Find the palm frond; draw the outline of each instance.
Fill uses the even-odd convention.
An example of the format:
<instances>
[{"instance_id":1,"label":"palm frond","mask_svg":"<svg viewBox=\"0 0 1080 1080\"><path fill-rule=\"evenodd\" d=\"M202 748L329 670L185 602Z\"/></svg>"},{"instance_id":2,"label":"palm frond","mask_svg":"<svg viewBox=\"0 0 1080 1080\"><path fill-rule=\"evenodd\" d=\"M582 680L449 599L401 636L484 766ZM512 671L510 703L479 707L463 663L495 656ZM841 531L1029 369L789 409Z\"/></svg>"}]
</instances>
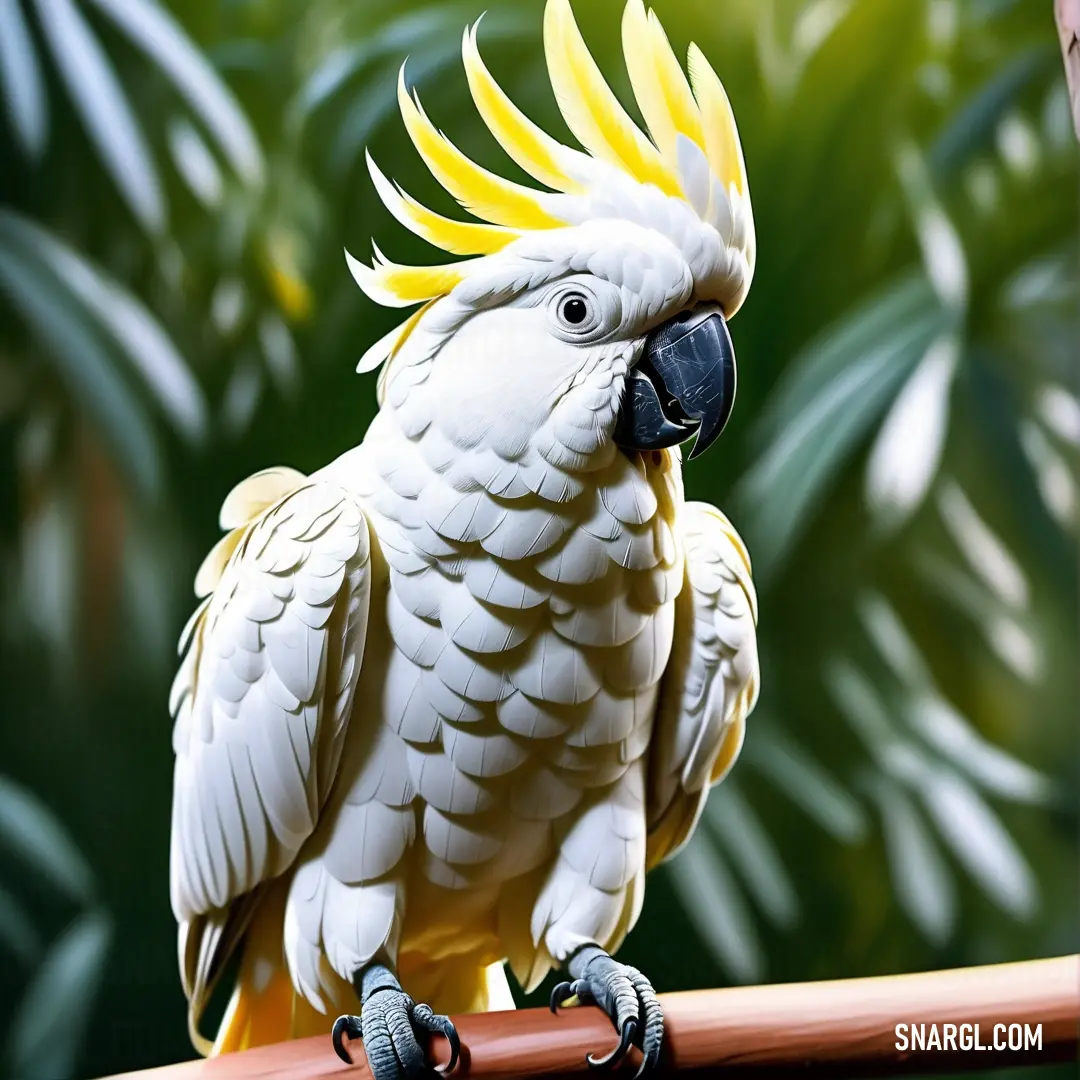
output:
<instances>
[{"instance_id":1,"label":"palm frond","mask_svg":"<svg viewBox=\"0 0 1080 1080\"><path fill-rule=\"evenodd\" d=\"M62 79L104 166L138 222L150 234L159 235L164 231L167 215L166 197L151 152L112 63L86 20L72 0L35 0L38 20Z\"/></svg>"},{"instance_id":2,"label":"palm frond","mask_svg":"<svg viewBox=\"0 0 1080 1080\"><path fill-rule=\"evenodd\" d=\"M0 83L8 116L24 151L33 159L40 159L47 143L49 122L47 99L43 76L27 23L20 6L20 0L1 0L0 5Z\"/></svg>"},{"instance_id":3,"label":"palm frond","mask_svg":"<svg viewBox=\"0 0 1080 1080\"><path fill-rule=\"evenodd\" d=\"M10 1075L36 1080L64 1080L73 1075L75 1063L87 1032L112 935L111 921L101 911L91 911L79 917L51 947L39 967L16 1009L10 1030L7 1056ZM58 1038L55 1027L57 1015L64 1018L65 1038Z\"/></svg>"}]
</instances>

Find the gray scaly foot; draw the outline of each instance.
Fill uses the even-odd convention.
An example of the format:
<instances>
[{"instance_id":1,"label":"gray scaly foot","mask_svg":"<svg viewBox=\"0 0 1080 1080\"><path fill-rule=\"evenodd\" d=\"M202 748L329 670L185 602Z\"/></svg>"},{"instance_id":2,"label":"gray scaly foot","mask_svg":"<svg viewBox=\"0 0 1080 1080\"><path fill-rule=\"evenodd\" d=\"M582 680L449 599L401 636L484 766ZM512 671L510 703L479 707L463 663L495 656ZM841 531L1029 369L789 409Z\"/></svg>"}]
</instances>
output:
<instances>
[{"instance_id":1,"label":"gray scaly foot","mask_svg":"<svg viewBox=\"0 0 1080 1080\"><path fill-rule=\"evenodd\" d=\"M594 1003L608 1015L620 1037L618 1045L602 1059L589 1054L586 1061L595 1068L612 1068L620 1062L635 1043L642 1049L643 1059L636 1076L652 1070L658 1062L664 1031L663 1012L653 988L648 979L634 968L618 962L596 945L587 945L577 950L569 960L568 970L572 980L560 983L553 990L550 1002L552 1013L571 996L584 1003Z\"/></svg>"},{"instance_id":2,"label":"gray scaly foot","mask_svg":"<svg viewBox=\"0 0 1080 1080\"><path fill-rule=\"evenodd\" d=\"M430 1034L440 1034L449 1041L451 1054L448 1064L434 1068L437 1073L450 1073L457 1064L460 1053L460 1042L456 1029L448 1017L436 1014L428 1005L415 1003L402 989L395 975L384 965L372 964L360 971L354 980L361 1002L361 1016L340 1016L332 1029L333 1048L344 1062L353 1063L344 1039L362 1039L373 1080L414 1080L430 1071L419 1040Z\"/></svg>"}]
</instances>

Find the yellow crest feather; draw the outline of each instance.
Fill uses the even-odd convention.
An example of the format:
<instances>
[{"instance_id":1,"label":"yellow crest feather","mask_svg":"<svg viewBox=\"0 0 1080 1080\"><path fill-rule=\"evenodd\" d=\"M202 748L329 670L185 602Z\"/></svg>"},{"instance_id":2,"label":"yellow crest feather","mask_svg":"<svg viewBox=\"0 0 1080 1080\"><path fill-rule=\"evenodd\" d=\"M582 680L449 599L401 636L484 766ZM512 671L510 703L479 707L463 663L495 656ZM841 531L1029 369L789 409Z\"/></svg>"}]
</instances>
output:
<instances>
[{"instance_id":1,"label":"yellow crest feather","mask_svg":"<svg viewBox=\"0 0 1080 1080\"><path fill-rule=\"evenodd\" d=\"M606 161L628 173L641 183L651 183L669 195L681 195L676 177L665 165L656 147L647 139L625 111L607 84L584 43L571 10L569 0L548 0L544 18L544 43L549 75L559 109L573 134L593 156Z\"/></svg>"},{"instance_id":2,"label":"yellow crest feather","mask_svg":"<svg viewBox=\"0 0 1080 1080\"><path fill-rule=\"evenodd\" d=\"M465 278L465 268L468 264L448 264L429 266L406 266L386 261L376 247L377 257L372 266L368 266L346 253L347 264L356 282L370 299L384 306L403 307L445 295Z\"/></svg>"},{"instance_id":3,"label":"yellow crest feather","mask_svg":"<svg viewBox=\"0 0 1080 1080\"><path fill-rule=\"evenodd\" d=\"M445 217L425 207L388 179L377 166L371 156L367 153L367 163L373 183L381 200L393 216L408 229L435 246L449 253L467 255L490 254L500 250L521 234L504 226L473 222L464 222Z\"/></svg>"},{"instance_id":4,"label":"yellow crest feather","mask_svg":"<svg viewBox=\"0 0 1080 1080\"><path fill-rule=\"evenodd\" d=\"M566 174L559 163L560 158L572 153L531 121L516 107L490 74L480 55L476 40L477 23L464 31L462 46L463 62L472 98L485 124L508 155L527 173L542 184L561 192L581 192L584 186Z\"/></svg>"},{"instance_id":5,"label":"yellow crest feather","mask_svg":"<svg viewBox=\"0 0 1080 1080\"><path fill-rule=\"evenodd\" d=\"M681 199L710 231L706 244L737 244L743 258L712 263L730 268L723 296L737 310L753 272L755 242L744 161L732 110L720 80L696 45L689 45L687 78L656 15L639 0L628 0L622 18L622 45L629 77L648 135L631 119L606 82L582 38L568 0L546 0L543 34L548 73L560 112L585 152L562 145L523 114L494 80L479 54L476 24L464 30L461 55L472 99L484 124L512 160L549 191L542 191L505 179L474 162L433 125L400 70L396 98L411 141L435 179L477 221L460 221L432 211L388 179L368 156L368 166L378 195L398 222L444 252L475 257L458 263L421 267L392 264L378 252L370 267L347 255L349 269L364 292L379 304L401 307L424 302L426 306L368 350L360 365L365 371L394 356L432 301L450 292L470 274L478 259L498 253L524 234L622 214L647 226L662 228L670 213L666 199ZM613 167L644 190L628 188L611 175ZM683 136L701 150L700 157L678 137Z\"/></svg>"},{"instance_id":6,"label":"yellow crest feather","mask_svg":"<svg viewBox=\"0 0 1080 1080\"><path fill-rule=\"evenodd\" d=\"M720 80L700 49L693 42L688 49L688 66L691 83L701 114L706 154L712 171L725 186L734 185L739 194L745 196L747 192L746 170L734 116L729 100Z\"/></svg>"},{"instance_id":7,"label":"yellow crest feather","mask_svg":"<svg viewBox=\"0 0 1080 1080\"><path fill-rule=\"evenodd\" d=\"M547 213L539 203L538 192L500 177L473 162L433 126L421 107L418 96L409 94L405 85L403 65L399 73L398 100L404 124L419 154L437 181L469 212L490 223L527 230L561 227L565 223Z\"/></svg>"},{"instance_id":8,"label":"yellow crest feather","mask_svg":"<svg viewBox=\"0 0 1080 1080\"><path fill-rule=\"evenodd\" d=\"M699 111L686 78L658 19L651 10L647 14L641 0L629 0L624 11L622 30L624 56L636 100L654 141L668 165L674 171L677 167L676 134L684 134L704 150L705 145Z\"/></svg>"}]
</instances>

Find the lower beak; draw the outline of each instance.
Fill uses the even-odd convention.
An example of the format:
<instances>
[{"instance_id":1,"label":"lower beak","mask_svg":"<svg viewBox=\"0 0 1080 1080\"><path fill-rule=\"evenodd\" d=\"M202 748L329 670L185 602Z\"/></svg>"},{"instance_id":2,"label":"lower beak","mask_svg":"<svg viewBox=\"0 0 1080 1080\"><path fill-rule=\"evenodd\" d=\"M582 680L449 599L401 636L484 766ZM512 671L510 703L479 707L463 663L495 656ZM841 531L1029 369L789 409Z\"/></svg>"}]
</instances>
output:
<instances>
[{"instance_id":1,"label":"lower beak","mask_svg":"<svg viewBox=\"0 0 1080 1080\"><path fill-rule=\"evenodd\" d=\"M697 436L690 458L698 457L721 433L731 412L736 392L736 368L733 347L721 309L716 304L706 304L677 316L657 328L647 337L642 357L628 375L614 437L616 443L625 449L642 451L667 448Z\"/></svg>"}]
</instances>

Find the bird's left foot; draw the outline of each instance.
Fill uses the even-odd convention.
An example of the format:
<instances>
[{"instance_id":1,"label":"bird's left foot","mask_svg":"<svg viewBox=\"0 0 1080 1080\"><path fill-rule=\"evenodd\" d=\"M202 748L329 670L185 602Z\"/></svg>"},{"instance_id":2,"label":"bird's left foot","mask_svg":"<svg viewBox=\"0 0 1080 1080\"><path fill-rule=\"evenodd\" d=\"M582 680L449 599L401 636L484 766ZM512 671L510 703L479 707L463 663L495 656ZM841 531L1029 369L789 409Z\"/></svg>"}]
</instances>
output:
<instances>
[{"instance_id":1,"label":"bird's left foot","mask_svg":"<svg viewBox=\"0 0 1080 1080\"><path fill-rule=\"evenodd\" d=\"M412 1080L431 1073L420 1041L432 1034L444 1035L450 1045L450 1059L445 1066L436 1066L434 1072L449 1073L456 1067L460 1053L460 1042L456 1029L448 1017L437 1014L426 1004L418 1004L402 990L396 978L388 968L374 963L357 975L356 981L362 1004L360 1016L340 1016L333 1026L332 1040L335 1051L342 1060L351 1065L352 1057L344 1040L362 1039L373 1080Z\"/></svg>"},{"instance_id":2,"label":"bird's left foot","mask_svg":"<svg viewBox=\"0 0 1080 1080\"><path fill-rule=\"evenodd\" d=\"M598 946L588 945L575 952L567 965L572 980L560 983L553 990L550 1002L552 1013L569 998L576 997L583 1003L595 1003L608 1015L620 1037L619 1045L601 1059L589 1054L586 1061L595 1068L612 1068L626 1056L632 1044L642 1049L643 1059L636 1076L653 1069L658 1063L664 1030L663 1012L651 983L636 969L615 960Z\"/></svg>"}]
</instances>

